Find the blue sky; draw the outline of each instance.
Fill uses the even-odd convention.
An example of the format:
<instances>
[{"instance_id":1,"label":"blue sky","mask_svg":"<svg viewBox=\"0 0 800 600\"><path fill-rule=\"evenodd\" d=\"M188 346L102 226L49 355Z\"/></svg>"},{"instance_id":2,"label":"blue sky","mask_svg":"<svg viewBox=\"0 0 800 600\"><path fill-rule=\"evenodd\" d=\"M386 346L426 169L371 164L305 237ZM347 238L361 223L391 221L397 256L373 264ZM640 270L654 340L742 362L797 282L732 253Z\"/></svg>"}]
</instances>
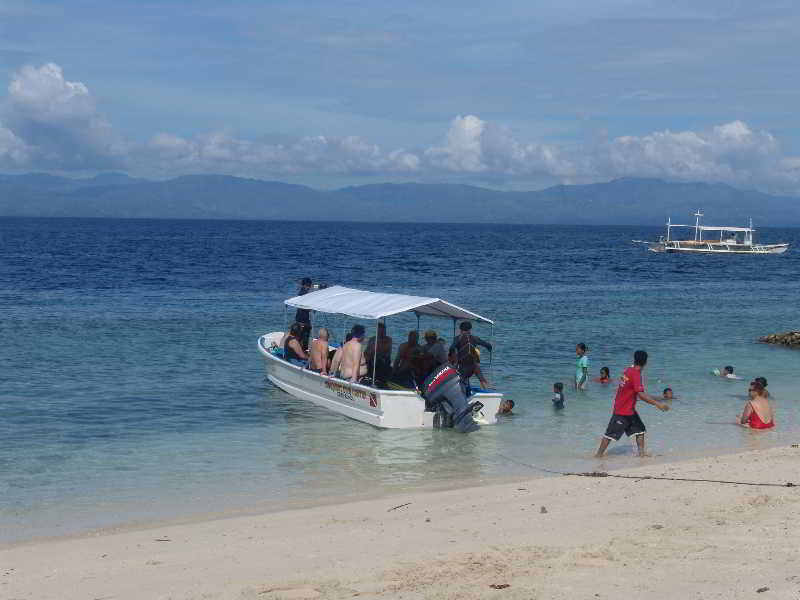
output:
<instances>
[{"instance_id":1,"label":"blue sky","mask_svg":"<svg viewBox=\"0 0 800 600\"><path fill-rule=\"evenodd\" d=\"M792 2L659 2L610 0L547 2L384 1L220 2L81 1L51 2L0 0L0 172L41 171L80 175L111 169L154 177L213 172L330 186L379 181L448 181L517 189L636 176L721 182L782 193L800 193L800 132L794 112L799 100L800 6Z\"/></svg>"}]
</instances>

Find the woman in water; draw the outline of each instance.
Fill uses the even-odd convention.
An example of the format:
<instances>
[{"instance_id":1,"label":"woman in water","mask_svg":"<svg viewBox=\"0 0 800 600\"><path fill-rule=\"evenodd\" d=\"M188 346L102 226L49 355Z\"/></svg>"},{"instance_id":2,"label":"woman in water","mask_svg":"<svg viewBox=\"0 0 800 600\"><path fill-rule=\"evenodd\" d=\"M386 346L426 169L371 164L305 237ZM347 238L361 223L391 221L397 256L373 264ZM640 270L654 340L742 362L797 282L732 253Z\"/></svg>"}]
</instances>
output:
<instances>
[{"instance_id":1,"label":"woman in water","mask_svg":"<svg viewBox=\"0 0 800 600\"><path fill-rule=\"evenodd\" d=\"M770 429L774 427L774 423L772 410L769 401L766 396L763 384L759 381L752 381L748 390L750 399L745 406L742 414L739 419L739 425L748 426L752 429Z\"/></svg>"}]
</instances>

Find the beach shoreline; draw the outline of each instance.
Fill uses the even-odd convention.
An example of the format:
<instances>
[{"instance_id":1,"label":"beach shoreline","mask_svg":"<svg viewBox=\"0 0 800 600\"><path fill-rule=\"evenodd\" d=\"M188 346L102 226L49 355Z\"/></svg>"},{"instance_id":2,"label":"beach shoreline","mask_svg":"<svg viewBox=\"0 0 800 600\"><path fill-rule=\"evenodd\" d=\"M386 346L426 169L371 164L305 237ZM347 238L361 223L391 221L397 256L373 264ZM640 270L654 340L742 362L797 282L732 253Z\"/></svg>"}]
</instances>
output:
<instances>
[{"instance_id":1,"label":"beach shoreline","mask_svg":"<svg viewBox=\"0 0 800 600\"><path fill-rule=\"evenodd\" d=\"M797 481L800 448L784 447L624 469L613 474L635 476L629 480L612 477L547 477L478 487L402 494L367 500L250 516L243 516L11 546L0 549L0 594L14 599L126 598L341 598L357 596L375 598L480 598L502 593L502 598L548 598L607 597L621 593L657 598L700 593L704 597L744 598L767 586L772 597L795 598L800 592L796 515L800 505L800 488L784 486ZM657 480L645 476L719 480L771 484L766 486Z\"/></svg>"},{"instance_id":2,"label":"beach shoreline","mask_svg":"<svg viewBox=\"0 0 800 600\"><path fill-rule=\"evenodd\" d=\"M249 517L257 517L298 510L306 510L371 501L377 501L404 495L457 491L512 484L562 476L564 470L571 472L577 469L557 469L552 465L544 467L533 462L503 455L498 456L527 470L526 476L521 473L489 476L477 476L471 479L449 479L421 484L413 484L407 489L382 489L372 492L364 490L334 497L307 499L303 501L290 500L191 512L176 514L170 512L154 518L121 517L109 526L80 526L67 533L58 533L50 535L16 536L4 539L0 536L0 550L45 543L73 540L142 531L165 527L191 525L206 522ZM636 458L634 438L627 438L613 445L610 452L600 460L588 455L577 470L600 470L610 473L623 472L632 468L657 467L675 463L740 454L743 450L730 447L721 447L716 449L713 454L649 455L643 459ZM621 458L636 462L640 466L614 463ZM619 454L627 444L631 448L630 455ZM777 443L767 448L782 447Z\"/></svg>"}]
</instances>

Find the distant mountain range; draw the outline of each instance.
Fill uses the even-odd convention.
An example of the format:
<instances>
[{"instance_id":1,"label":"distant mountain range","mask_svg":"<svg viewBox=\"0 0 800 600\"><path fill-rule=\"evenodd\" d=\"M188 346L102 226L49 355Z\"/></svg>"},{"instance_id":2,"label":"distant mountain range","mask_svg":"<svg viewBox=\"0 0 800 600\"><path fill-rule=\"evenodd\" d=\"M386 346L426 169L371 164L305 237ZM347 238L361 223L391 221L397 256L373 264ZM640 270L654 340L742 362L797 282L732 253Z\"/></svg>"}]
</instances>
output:
<instances>
[{"instance_id":1,"label":"distant mountain range","mask_svg":"<svg viewBox=\"0 0 800 600\"><path fill-rule=\"evenodd\" d=\"M751 216L757 226L800 226L800 198L775 196L759 192L742 190L721 184L667 182L656 179L625 178L591 185L560 185L537 191L509 192L455 184L374 184L322 191L299 185L218 175L188 175L165 181L139 180L120 173L105 173L89 179L76 179L33 173L24 175L0 175L0 216L226 219L425 222L470 222L481 223L662 225L669 215L675 221L688 222L699 207L706 213L708 224L744 225Z\"/></svg>"}]
</instances>

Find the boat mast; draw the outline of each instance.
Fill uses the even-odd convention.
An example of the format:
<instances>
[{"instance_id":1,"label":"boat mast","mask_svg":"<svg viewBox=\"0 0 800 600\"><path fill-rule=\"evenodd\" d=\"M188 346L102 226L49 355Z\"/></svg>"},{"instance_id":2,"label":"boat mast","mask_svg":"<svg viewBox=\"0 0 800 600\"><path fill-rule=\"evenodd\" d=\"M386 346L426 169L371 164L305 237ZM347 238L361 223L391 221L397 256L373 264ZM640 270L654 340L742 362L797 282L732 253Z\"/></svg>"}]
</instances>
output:
<instances>
[{"instance_id":1,"label":"boat mast","mask_svg":"<svg viewBox=\"0 0 800 600\"><path fill-rule=\"evenodd\" d=\"M671 221L671 217L668 217L667 227L667 231L666 242L669 242L670 240Z\"/></svg>"},{"instance_id":2,"label":"boat mast","mask_svg":"<svg viewBox=\"0 0 800 600\"><path fill-rule=\"evenodd\" d=\"M696 216L695 237L695 241L702 241L702 234L699 228L699 223L700 219L703 215L699 208L694 216Z\"/></svg>"}]
</instances>

